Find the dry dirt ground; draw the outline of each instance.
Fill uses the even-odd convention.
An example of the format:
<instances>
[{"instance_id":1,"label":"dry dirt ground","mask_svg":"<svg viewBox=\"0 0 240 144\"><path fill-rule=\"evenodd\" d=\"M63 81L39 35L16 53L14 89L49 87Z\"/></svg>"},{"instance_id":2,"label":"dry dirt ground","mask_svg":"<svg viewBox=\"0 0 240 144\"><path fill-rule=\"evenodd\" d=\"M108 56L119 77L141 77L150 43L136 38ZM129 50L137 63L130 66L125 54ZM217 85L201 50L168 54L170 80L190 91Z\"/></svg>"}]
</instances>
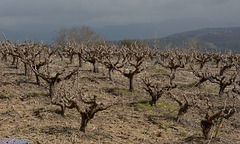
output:
<instances>
[{"instance_id":1,"label":"dry dirt ground","mask_svg":"<svg viewBox=\"0 0 240 144\"><path fill-rule=\"evenodd\" d=\"M178 96L183 93L202 93L198 101L202 106L203 111L196 108L191 109L185 114L180 122L175 121L179 107L177 103L171 99L167 95L163 95L158 101L156 106L151 107L148 102L151 98L144 90L141 78L145 75L157 80L162 77L168 78L169 71L160 67L155 67L136 76L134 80L135 92L132 93L128 91L128 80L119 73L115 72L113 76L114 81L110 81L107 76L107 70L100 66L100 73L94 73L90 71L91 67L88 63L84 63L84 67L80 69L78 77L80 85L88 87L95 92L97 96L102 97L106 100L118 102L119 103L104 111L99 112L95 116L89 123L85 133L80 132L80 127L81 117L77 110L73 109L67 109L65 118L59 114L60 107L51 104L51 100L48 96L48 85L42 80L41 86L34 85L35 80L34 76L25 78L23 68L17 70L11 67L10 62L6 63L0 62L0 141L8 138L29 139L27 143L46 144L50 144L59 143L63 144L74 143L88 144L93 143L105 144L112 143L120 144L124 143L129 144L141 143L152 144L161 144L208 143L210 140L205 140L202 134L200 123L204 118L204 107L206 95L215 106L223 106L226 95L221 98L216 96L218 90L217 86L208 82L204 84L199 88L191 88L193 82L198 79L191 72L181 69L177 72L175 81L179 86L172 92ZM217 138L210 141L213 143L240 144L240 114L239 111L235 115L228 120L224 120ZM239 110L239 100L236 106Z\"/></svg>"}]
</instances>

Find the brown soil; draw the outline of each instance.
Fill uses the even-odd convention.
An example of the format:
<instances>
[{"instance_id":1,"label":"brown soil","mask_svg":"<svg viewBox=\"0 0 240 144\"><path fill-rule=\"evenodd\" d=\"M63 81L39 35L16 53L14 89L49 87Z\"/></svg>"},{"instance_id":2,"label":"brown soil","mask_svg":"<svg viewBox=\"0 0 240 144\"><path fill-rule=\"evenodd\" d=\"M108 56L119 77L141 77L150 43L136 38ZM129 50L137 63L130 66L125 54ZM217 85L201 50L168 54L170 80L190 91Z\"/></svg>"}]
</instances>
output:
<instances>
[{"instance_id":1,"label":"brown soil","mask_svg":"<svg viewBox=\"0 0 240 144\"><path fill-rule=\"evenodd\" d=\"M48 93L48 85L42 80L41 86L35 85L34 75L26 78L23 74L23 67L17 70L10 67L10 63L0 63L0 141L8 138L29 139L29 143L46 144L60 143L64 144L73 143L82 143L86 144L95 143L102 143L106 144L111 143L117 144L128 143L165 144L204 143L208 143L210 140L205 140L202 134L200 123L204 118L204 111L206 107L205 101L206 93L213 105L222 106L224 101L227 96L225 95L221 98L217 97L218 87L208 82L204 83L200 88L191 88L191 84L198 79L190 72L183 69L178 70L175 81L178 85L177 89L173 90L173 93L178 96L183 93L202 93L197 102L201 105L202 110L195 108L190 109L183 117L180 123L175 121L179 107L177 103L171 99L167 95L163 95L158 101L156 106L151 107L148 102L151 97L144 91L141 78L146 74L156 80L162 77L168 78L169 71L160 67L161 71L152 70L148 70L136 76L134 80L135 91L132 93L127 90L128 86L128 80L119 73L114 72L113 77L113 81L108 80L107 70L100 66L100 73L94 73L90 71L91 65L84 63L84 67L79 70L79 84L91 89L97 96L102 97L108 101L119 102L105 111L98 112L87 127L86 133L82 133L80 130L81 115L74 109L66 109L66 116L62 117L59 113L60 109L58 106L52 105ZM217 138L210 141L213 143L240 144L240 126L239 99L236 106L239 111L228 120L224 120L219 134Z\"/></svg>"}]
</instances>

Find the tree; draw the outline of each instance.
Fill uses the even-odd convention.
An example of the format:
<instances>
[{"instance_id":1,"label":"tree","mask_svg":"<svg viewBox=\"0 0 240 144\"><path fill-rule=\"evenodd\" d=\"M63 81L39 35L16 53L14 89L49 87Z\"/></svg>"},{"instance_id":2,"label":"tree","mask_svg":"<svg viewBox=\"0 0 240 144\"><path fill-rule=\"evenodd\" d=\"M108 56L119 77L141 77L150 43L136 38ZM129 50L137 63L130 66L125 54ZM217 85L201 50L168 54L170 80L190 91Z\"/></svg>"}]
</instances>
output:
<instances>
[{"instance_id":1,"label":"tree","mask_svg":"<svg viewBox=\"0 0 240 144\"><path fill-rule=\"evenodd\" d=\"M195 75L196 76L200 78L199 82L197 82L195 86L199 86L202 83L208 80L212 83L219 85L219 93L218 93L220 97L224 94L224 91L227 86L230 86L234 84L234 82L239 74L238 66L237 62L238 56L235 56L230 53L226 54L228 55L222 55L221 58L221 65L217 67L217 71L212 71L212 70L209 66L204 69L196 70L191 65L190 67L192 71ZM235 66L235 71L234 69Z\"/></svg>"},{"instance_id":2,"label":"tree","mask_svg":"<svg viewBox=\"0 0 240 144\"><path fill-rule=\"evenodd\" d=\"M67 63L64 63L60 64L56 63L56 59L51 60L53 59L51 58L55 58L51 56L58 54L58 45L52 45L45 52L45 60L39 63L31 59L28 61L31 69L32 69L36 76L41 78L46 81L49 85L49 94L51 99L51 103L55 105L60 106L62 111L61 112L62 116L64 116L65 105L63 105L55 100L54 93L55 90L56 92L56 88L60 82L70 79L73 75L77 74L78 70L79 70L79 66L72 68L69 67ZM40 69L38 66L38 64L40 64L43 63L43 67L42 65Z\"/></svg>"},{"instance_id":3,"label":"tree","mask_svg":"<svg viewBox=\"0 0 240 144\"><path fill-rule=\"evenodd\" d=\"M184 68L186 64L190 61L189 55L185 53L185 54L182 53L177 49L173 50L168 50L164 52L160 53L160 57L158 58L157 63L161 65L163 67L171 70L170 79L170 85L172 86L174 85L173 82L174 78L175 80L175 75L178 68Z\"/></svg>"},{"instance_id":4,"label":"tree","mask_svg":"<svg viewBox=\"0 0 240 144\"><path fill-rule=\"evenodd\" d=\"M154 57L156 56L156 52L154 52L151 48L146 45L140 45L136 42L134 42L130 47L122 46L121 49L121 54L123 58L120 62L124 65L123 66L118 68L117 71L121 72L123 75L129 79L129 91L131 91L132 92L134 90L133 83L134 76L140 73L146 69L147 67L144 63L149 59Z\"/></svg>"},{"instance_id":5,"label":"tree","mask_svg":"<svg viewBox=\"0 0 240 144\"><path fill-rule=\"evenodd\" d=\"M78 82L75 77L70 80L61 82L57 88L53 93L55 98L56 103L60 105L63 109L63 114L65 110L65 108L71 109L76 108L76 109L79 113L81 116L81 124L80 131L85 133L86 131L87 124L88 124L90 120L94 118L95 114L99 112L107 109L113 105L113 103L104 103L99 101L98 97L94 94L90 94L90 92L86 89L82 87L78 87Z\"/></svg>"},{"instance_id":6,"label":"tree","mask_svg":"<svg viewBox=\"0 0 240 144\"><path fill-rule=\"evenodd\" d=\"M180 108L179 107L178 114L176 120L178 122L179 122L184 114L188 112L188 111L191 107L195 107L196 105L196 95L192 94L183 94L182 96L184 99L184 101L183 101L179 99L174 95L170 92L168 92L169 97L178 103ZM192 100L190 103L189 100Z\"/></svg>"},{"instance_id":7,"label":"tree","mask_svg":"<svg viewBox=\"0 0 240 144\"><path fill-rule=\"evenodd\" d=\"M164 83L165 79L161 79L160 82L161 83L156 83L156 81L152 82L153 81L149 78L146 78L146 77L142 79L144 84L144 87L145 91L149 93L149 94L152 98L150 102L149 102L151 106L156 105L157 100L165 93L177 87L177 85L176 85L173 87L169 85L167 85Z\"/></svg>"},{"instance_id":8,"label":"tree","mask_svg":"<svg viewBox=\"0 0 240 144\"><path fill-rule=\"evenodd\" d=\"M127 48L131 47L132 43L133 44L132 40L126 39L124 40L122 40L120 44L122 46L129 47Z\"/></svg>"},{"instance_id":9,"label":"tree","mask_svg":"<svg viewBox=\"0 0 240 144\"><path fill-rule=\"evenodd\" d=\"M121 63L121 61L124 61L123 56L122 54L121 56L121 49L116 45L111 45L109 46L105 45L101 50L102 56L98 61L105 66L108 70L109 79L112 80L112 75L113 71L114 71L124 66L124 63Z\"/></svg>"},{"instance_id":10,"label":"tree","mask_svg":"<svg viewBox=\"0 0 240 144\"><path fill-rule=\"evenodd\" d=\"M98 68L98 64L97 66L99 60L103 58L101 57L104 57L102 51L106 45L103 41L103 43L101 42L96 42L94 43L82 46L83 50L82 59L87 62L90 62L93 66L93 71L94 73L98 73L99 72Z\"/></svg>"},{"instance_id":11,"label":"tree","mask_svg":"<svg viewBox=\"0 0 240 144\"><path fill-rule=\"evenodd\" d=\"M70 63L74 62L73 61L73 57L76 53L78 56L79 62L79 66L82 66L82 55L83 51L80 49L83 48L78 46L82 44L87 45L96 42L100 40L100 38L99 34L94 31L88 26L82 26L81 28L73 27L69 29L67 29L63 28L58 31L56 36L54 39L55 43L63 47L64 48L63 50L67 53L70 58Z\"/></svg>"},{"instance_id":12,"label":"tree","mask_svg":"<svg viewBox=\"0 0 240 144\"><path fill-rule=\"evenodd\" d=\"M5 41L4 45L2 45L7 52L7 54L11 55L15 58L20 58L20 59L24 64L24 68L25 70L24 74L25 76L29 76L29 68L28 64L25 60L25 58L29 57L30 55L30 51L34 50L37 44L35 42L31 41L27 42L26 40L24 43L18 42L13 43L12 41L8 40L7 39L4 34ZM16 65L16 69L18 66L18 62Z\"/></svg>"},{"instance_id":13,"label":"tree","mask_svg":"<svg viewBox=\"0 0 240 144\"><path fill-rule=\"evenodd\" d=\"M0 44L0 52L2 55L1 61L7 62L8 50L7 48L10 43L11 46L11 42L8 40L7 39L4 33L2 33L4 37L5 41L1 41Z\"/></svg>"},{"instance_id":14,"label":"tree","mask_svg":"<svg viewBox=\"0 0 240 144\"><path fill-rule=\"evenodd\" d=\"M214 137L216 138L218 134L220 127L224 119L228 120L231 117L236 113L236 109L234 103L233 106L229 105L230 106L226 106L226 99L223 108L221 108L217 110L214 109L214 105L210 105L209 102L208 98L207 101L207 106L208 104L207 113L206 111L205 119L201 121L202 132L205 138L205 139L209 139L210 134L209 136L211 130L213 126L217 125L217 129L216 130L215 135Z\"/></svg>"}]
</instances>

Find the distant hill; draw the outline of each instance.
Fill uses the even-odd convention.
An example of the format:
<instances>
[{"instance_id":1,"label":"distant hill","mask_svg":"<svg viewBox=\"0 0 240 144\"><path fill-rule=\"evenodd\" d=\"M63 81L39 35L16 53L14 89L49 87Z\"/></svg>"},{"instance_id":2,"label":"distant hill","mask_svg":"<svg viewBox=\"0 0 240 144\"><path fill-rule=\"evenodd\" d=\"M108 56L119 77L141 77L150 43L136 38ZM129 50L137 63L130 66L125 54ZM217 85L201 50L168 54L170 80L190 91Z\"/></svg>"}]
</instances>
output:
<instances>
[{"instance_id":1,"label":"distant hill","mask_svg":"<svg viewBox=\"0 0 240 144\"><path fill-rule=\"evenodd\" d=\"M188 19L179 19L169 20L157 23L151 23L153 22L145 23L138 23L122 25L113 25L107 26L100 28L93 28L95 27L91 28L102 36L104 39L112 41L118 40L129 39L150 39L155 38L156 34L158 38L161 38L172 34L186 31L199 29L209 27L214 27L218 26L213 22L205 19L199 18L190 18ZM59 26L45 25L36 25L34 26L28 25L24 26L20 26L14 29L7 30L5 29L1 29L0 27L0 32L4 32L9 39L14 40L23 40L30 39L39 41L42 40L49 42L47 41L52 41L53 38L56 33L59 29ZM76 27L80 27L83 25L80 25ZM0 33L0 38L2 38L1 35Z\"/></svg>"},{"instance_id":2,"label":"distant hill","mask_svg":"<svg viewBox=\"0 0 240 144\"><path fill-rule=\"evenodd\" d=\"M240 51L240 27L233 27L228 24L220 24L205 19L197 18L191 18L189 19L178 19L165 21L158 23L140 23L124 25L116 25L108 26L101 28L92 28L97 32L106 40L113 41L119 41L125 39L140 39L148 41L151 45L153 42L153 38L157 35L159 39L161 47L165 47L171 43L174 46L181 46L185 42L189 41L192 39L197 39L200 45L209 49L219 49L223 50L234 49ZM38 25L34 26L28 25L24 26L18 27L14 29L8 30L0 28L0 39L4 40L1 32L5 33L8 39L15 41L19 40L22 41L29 39L39 41L43 41L50 44L57 33L55 32L59 30L59 26L51 25ZM226 25L230 28L215 28L218 27L225 27Z\"/></svg>"},{"instance_id":3,"label":"distant hill","mask_svg":"<svg viewBox=\"0 0 240 144\"><path fill-rule=\"evenodd\" d=\"M232 27L230 28L208 28L197 30L184 32L175 34L159 39L159 43L161 44L161 47L165 47L170 44L173 46L180 46L185 42L186 42L190 41L194 39L199 41L199 45L204 48L215 50L215 49L223 51L228 50L235 50L240 52L240 27Z\"/></svg>"},{"instance_id":4,"label":"distant hill","mask_svg":"<svg viewBox=\"0 0 240 144\"><path fill-rule=\"evenodd\" d=\"M3 40L3 36L2 33L4 33L7 38L8 39L14 41L23 41L27 40L42 41L42 40L46 43L51 43L52 41L52 39L55 33L53 32L32 32L22 31L8 30L4 29L0 29L0 39Z\"/></svg>"},{"instance_id":5,"label":"distant hill","mask_svg":"<svg viewBox=\"0 0 240 144\"><path fill-rule=\"evenodd\" d=\"M101 28L95 28L94 30L100 33L101 35L102 36L108 40L113 40L134 39L150 39L155 38L156 35L160 38L176 33L193 30L195 30L208 27L216 27L219 25L214 22L199 18L193 18L189 19L178 19L170 20L158 23L150 23L152 22L146 23L140 23L124 25L116 25L108 26Z\"/></svg>"}]
</instances>

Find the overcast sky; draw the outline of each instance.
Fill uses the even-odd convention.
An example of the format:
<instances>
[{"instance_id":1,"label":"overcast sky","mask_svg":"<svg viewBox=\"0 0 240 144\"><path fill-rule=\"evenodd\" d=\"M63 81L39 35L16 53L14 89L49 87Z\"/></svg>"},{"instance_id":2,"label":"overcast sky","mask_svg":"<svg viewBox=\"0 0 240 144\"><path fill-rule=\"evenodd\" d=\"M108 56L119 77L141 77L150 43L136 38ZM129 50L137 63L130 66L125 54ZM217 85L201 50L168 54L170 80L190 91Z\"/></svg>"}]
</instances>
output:
<instances>
[{"instance_id":1,"label":"overcast sky","mask_svg":"<svg viewBox=\"0 0 240 144\"><path fill-rule=\"evenodd\" d=\"M83 25L88 25L96 27L100 27L110 25L117 25L137 23L146 23L161 22L166 20L188 18L202 18L214 21L225 22L227 21L240 23L240 0L0 0L0 28L10 29L23 26L35 26L39 25L46 26L56 26L67 27Z\"/></svg>"}]
</instances>

